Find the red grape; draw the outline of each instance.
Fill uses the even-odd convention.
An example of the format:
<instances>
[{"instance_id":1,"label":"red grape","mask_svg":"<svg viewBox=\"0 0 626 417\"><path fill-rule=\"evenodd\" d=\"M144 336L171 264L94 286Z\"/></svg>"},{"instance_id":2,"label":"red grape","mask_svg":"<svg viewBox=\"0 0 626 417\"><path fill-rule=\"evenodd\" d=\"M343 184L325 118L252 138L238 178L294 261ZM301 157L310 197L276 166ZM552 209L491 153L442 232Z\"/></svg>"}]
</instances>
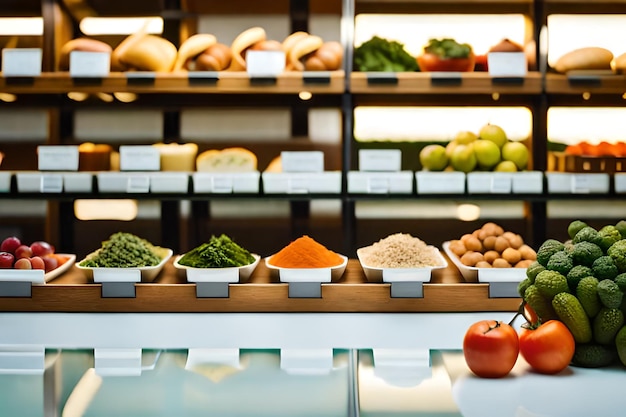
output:
<instances>
[{"instance_id":1,"label":"red grape","mask_svg":"<svg viewBox=\"0 0 626 417\"><path fill-rule=\"evenodd\" d=\"M14 268L17 269L32 269L32 266L29 258L20 258L15 261Z\"/></svg>"},{"instance_id":2,"label":"red grape","mask_svg":"<svg viewBox=\"0 0 626 417\"><path fill-rule=\"evenodd\" d=\"M12 253L10 254L15 254L15 250L21 245L21 243L20 239L14 236L12 236L4 239L0 245L0 251L7 252Z\"/></svg>"},{"instance_id":3,"label":"red grape","mask_svg":"<svg viewBox=\"0 0 626 417\"><path fill-rule=\"evenodd\" d=\"M13 254L8 252L0 252L0 269L9 269L13 268L13 265L15 258Z\"/></svg>"},{"instance_id":4,"label":"red grape","mask_svg":"<svg viewBox=\"0 0 626 417\"><path fill-rule=\"evenodd\" d=\"M16 248L14 253L16 258L29 258L33 256L33 255L32 251L30 247L26 245L20 245L20 246Z\"/></svg>"},{"instance_id":5,"label":"red grape","mask_svg":"<svg viewBox=\"0 0 626 417\"><path fill-rule=\"evenodd\" d=\"M33 256L42 256L50 254L54 252L53 248L48 242L42 241L36 241L36 242L31 243L30 248L32 251Z\"/></svg>"}]
</instances>

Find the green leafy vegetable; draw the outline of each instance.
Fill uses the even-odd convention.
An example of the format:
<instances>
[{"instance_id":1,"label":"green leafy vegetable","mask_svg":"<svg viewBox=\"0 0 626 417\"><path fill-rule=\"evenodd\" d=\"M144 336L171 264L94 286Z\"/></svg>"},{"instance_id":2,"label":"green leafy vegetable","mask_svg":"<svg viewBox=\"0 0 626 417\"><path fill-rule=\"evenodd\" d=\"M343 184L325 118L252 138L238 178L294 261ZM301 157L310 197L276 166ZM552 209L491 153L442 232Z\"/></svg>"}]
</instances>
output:
<instances>
[{"instance_id":1,"label":"green leafy vegetable","mask_svg":"<svg viewBox=\"0 0 626 417\"><path fill-rule=\"evenodd\" d=\"M204 243L188 252L179 259L178 263L182 265L198 268L214 268L237 267L248 265L256 261L251 253L234 242L226 235L223 234L218 237L212 236L208 242Z\"/></svg>"},{"instance_id":2,"label":"green leafy vegetable","mask_svg":"<svg viewBox=\"0 0 626 417\"><path fill-rule=\"evenodd\" d=\"M415 58L406 51L403 44L396 41L390 41L386 39L375 36L354 49L354 64L355 70L362 71L408 72L411 71L420 71Z\"/></svg>"},{"instance_id":3,"label":"green leafy vegetable","mask_svg":"<svg viewBox=\"0 0 626 417\"><path fill-rule=\"evenodd\" d=\"M424 52L434 54L441 58L468 58L472 52L472 47L466 43L461 44L450 38L445 38L443 39L430 39L428 43L424 48Z\"/></svg>"},{"instance_id":4,"label":"green leafy vegetable","mask_svg":"<svg viewBox=\"0 0 626 417\"><path fill-rule=\"evenodd\" d=\"M102 242L102 247L79 264L82 266L96 268L114 268L137 267L154 266L159 264L162 259L158 254L158 249L146 240L129 233L119 232L110 236L107 241Z\"/></svg>"}]
</instances>

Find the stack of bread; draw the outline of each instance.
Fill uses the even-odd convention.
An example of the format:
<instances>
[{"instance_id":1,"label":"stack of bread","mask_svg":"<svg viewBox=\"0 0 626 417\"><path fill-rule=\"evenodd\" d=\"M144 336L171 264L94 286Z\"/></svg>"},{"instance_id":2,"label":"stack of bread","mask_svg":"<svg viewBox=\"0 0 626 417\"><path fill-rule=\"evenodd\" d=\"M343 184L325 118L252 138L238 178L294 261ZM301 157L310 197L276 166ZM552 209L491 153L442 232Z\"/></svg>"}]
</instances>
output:
<instances>
[{"instance_id":1,"label":"stack of bread","mask_svg":"<svg viewBox=\"0 0 626 417\"><path fill-rule=\"evenodd\" d=\"M257 158L255 154L247 149L238 147L233 147L220 150L208 150L201 153L196 159L196 170L199 172L226 172L230 173L237 172L251 172L257 170Z\"/></svg>"},{"instance_id":2,"label":"stack of bread","mask_svg":"<svg viewBox=\"0 0 626 417\"><path fill-rule=\"evenodd\" d=\"M172 72L187 70L212 71L246 71L246 54L248 50L269 50L284 51L286 58L285 71L334 71L341 67L343 59L343 48L337 41L324 42L322 38L303 31L294 32L281 42L267 38L265 30L260 27L252 27L241 32L229 46L222 43L212 34L196 34L188 38L177 49L174 44L162 37L150 34L143 30L128 36L115 48L102 41L85 37L69 40L61 49L59 59L59 69L66 72L69 68L69 56L72 51L107 52L111 54L111 71L139 71Z\"/></svg>"}]
</instances>

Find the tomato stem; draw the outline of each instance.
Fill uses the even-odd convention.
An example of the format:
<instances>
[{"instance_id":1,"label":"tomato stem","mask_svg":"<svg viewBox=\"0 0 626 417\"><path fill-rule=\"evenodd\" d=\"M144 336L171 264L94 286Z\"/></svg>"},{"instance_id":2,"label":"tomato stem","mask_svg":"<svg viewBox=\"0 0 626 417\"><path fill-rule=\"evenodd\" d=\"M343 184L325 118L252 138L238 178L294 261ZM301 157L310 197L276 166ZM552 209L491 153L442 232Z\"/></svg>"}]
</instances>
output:
<instances>
[{"instance_id":1,"label":"tomato stem","mask_svg":"<svg viewBox=\"0 0 626 417\"><path fill-rule=\"evenodd\" d=\"M512 326L517 317L522 316L526 321L526 322L530 323L530 321L526 315L525 307L526 305L526 301L522 300L518 309L518 310L508 324Z\"/></svg>"}]
</instances>

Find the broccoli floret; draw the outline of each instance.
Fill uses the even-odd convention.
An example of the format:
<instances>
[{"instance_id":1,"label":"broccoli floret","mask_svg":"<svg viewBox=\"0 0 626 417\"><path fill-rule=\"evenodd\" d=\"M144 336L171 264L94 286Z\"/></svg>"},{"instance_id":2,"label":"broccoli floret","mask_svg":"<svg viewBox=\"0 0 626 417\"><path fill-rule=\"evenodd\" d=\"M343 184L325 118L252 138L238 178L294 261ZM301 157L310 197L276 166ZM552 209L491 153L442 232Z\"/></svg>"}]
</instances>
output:
<instances>
[{"instance_id":1,"label":"broccoli floret","mask_svg":"<svg viewBox=\"0 0 626 417\"><path fill-rule=\"evenodd\" d=\"M533 284L538 273L542 272L546 268L537 261L533 261L527 268L526 273L527 278L529 278Z\"/></svg>"},{"instance_id":2,"label":"broccoli floret","mask_svg":"<svg viewBox=\"0 0 626 417\"><path fill-rule=\"evenodd\" d=\"M608 249L608 248L618 241L622 239L621 233L615 226L611 225L607 225L600 229L598 233L599 239L600 237L599 245L602 249L605 253Z\"/></svg>"},{"instance_id":3,"label":"broccoli floret","mask_svg":"<svg viewBox=\"0 0 626 417\"><path fill-rule=\"evenodd\" d=\"M623 239L613 244L607 251L607 254L612 258L620 273L626 272L626 239Z\"/></svg>"},{"instance_id":4,"label":"broccoli floret","mask_svg":"<svg viewBox=\"0 0 626 417\"><path fill-rule=\"evenodd\" d=\"M591 266L596 259L604 255L604 253L601 248L597 245L593 243L586 241L582 241L575 244L571 255L575 265L584 265Z\"/></svg>"},{"instance_id":5,"label":"broccoli floret","mask_svg":"<svg viewBox=\"0 0 626 417\"><path fill-rule=\"evenodd\" d=\"M580 220L573 220L568 226L567 231L570 238L573 239L576 234L583 228L588 226L586 223Z\"/></svg>"},{"instance_id":6,"label":"broccoli floret","mask_svg":"<svg viewBox=\"0 0 626 417\"><path fill-rule=\"evenodd\" d=\"M607 255L598 258L594 261L592 267L593 275L600 280L607 279L613 280L618 274L618 270L611 257Z\"/></svg>"},{"instance_id":7,"label":"broccoli floret","mask_svg":"<svg viewBox=\"0 0 626 417\"><path fill-rule=\"evenodd\" d=\"M549 260L551 256L555 253L564 249L564 245L559 241L555 239L548 239L541 245L537 252L537 260L542 266L546 267Z\"/></svg>"},{"instance_id":8,"label":"broccoli floret","mask_svg":"<svg viewBox=\"0 0 626 417\"><path fill-rule=\"evenodd\" d=\"M587 266L583 265L575 265L569 272L566 277L570 288L573 292L576 289L580 281L584 278L593 275L591 268Z\"/></svg>"},{"instance_id":9,"label":"broccoli floret","mask_svg":"<svg viewBox=\"0 0 626 417\"><path fill-rule=\"evenodd\" d=\"M620 220L615 226L616 228L620 233L622 237L622 239L626 239L626 220Z\"/></svg>"},{"instance_id":10,"label":"broccoli floret","mask_svg":"<svg viewBox=\"0 0 626 417\"><path fill-rule=\"evenodd\" d=\"M599 298L603 305L608 308L619 308L622 302L623 294L618 285L614 281L609 279L599 281L597 288Z\"/></svg>"},{"instance_id":11,"label":"broccoli floret","mask_svg":"<svg viewBox=\"0 0 626 417\"><path fill-rule=\"evenodd\" d=\"M593 243L598 244L600 240L597 230L590 226L586 226L579 231L572 239L573 243L577 243L585 241Z\"/></svg>"},{"instance_id":12,"label":"broccoli floret","mask_svg":"<svg viewBox=\"0 0 626 417\"><path fill-rule=\"evenodd\" d=\"M547 270L556 271L565 276L570 272L574 265L572 255L565 251L564 249L553 254L548 261L546 268Z\"/></svg>"},{"instance_id":13,"label":"broccoli floret","mask_svg":"<svg viewBox=\"0 0 626 417\"><path fill-rule=\"evenodd\" d=\"M626 292L626 273L622 273L618 275L617 275L614 280L622 292Z\"/></svg>"},{"instance_id":14,"label":"broccoli floret","mask_svg":"<svg viewBox=\"0 0 626 417\"><path fill-rule=\"evenodd\" d=\"M557 294L564 292L569 292L569 289L566 277L557 271L547 270L539 273L536 277L534 284L543 296L550 300Z\"/></svg>"},{"instance_id":15,"label":"broccoli floret","mask_svg":"<svg viewBox=\"0 0 626 417\"><path fill-rule=\"evenodd\" d=\"M407 52L402 43L395 41L390 41L386 39L375 36L354 49L354 64L355 70L362 71L381 71L394 72L415 71L419 70L416 59Z\"/></svg>"}]
</instances>

